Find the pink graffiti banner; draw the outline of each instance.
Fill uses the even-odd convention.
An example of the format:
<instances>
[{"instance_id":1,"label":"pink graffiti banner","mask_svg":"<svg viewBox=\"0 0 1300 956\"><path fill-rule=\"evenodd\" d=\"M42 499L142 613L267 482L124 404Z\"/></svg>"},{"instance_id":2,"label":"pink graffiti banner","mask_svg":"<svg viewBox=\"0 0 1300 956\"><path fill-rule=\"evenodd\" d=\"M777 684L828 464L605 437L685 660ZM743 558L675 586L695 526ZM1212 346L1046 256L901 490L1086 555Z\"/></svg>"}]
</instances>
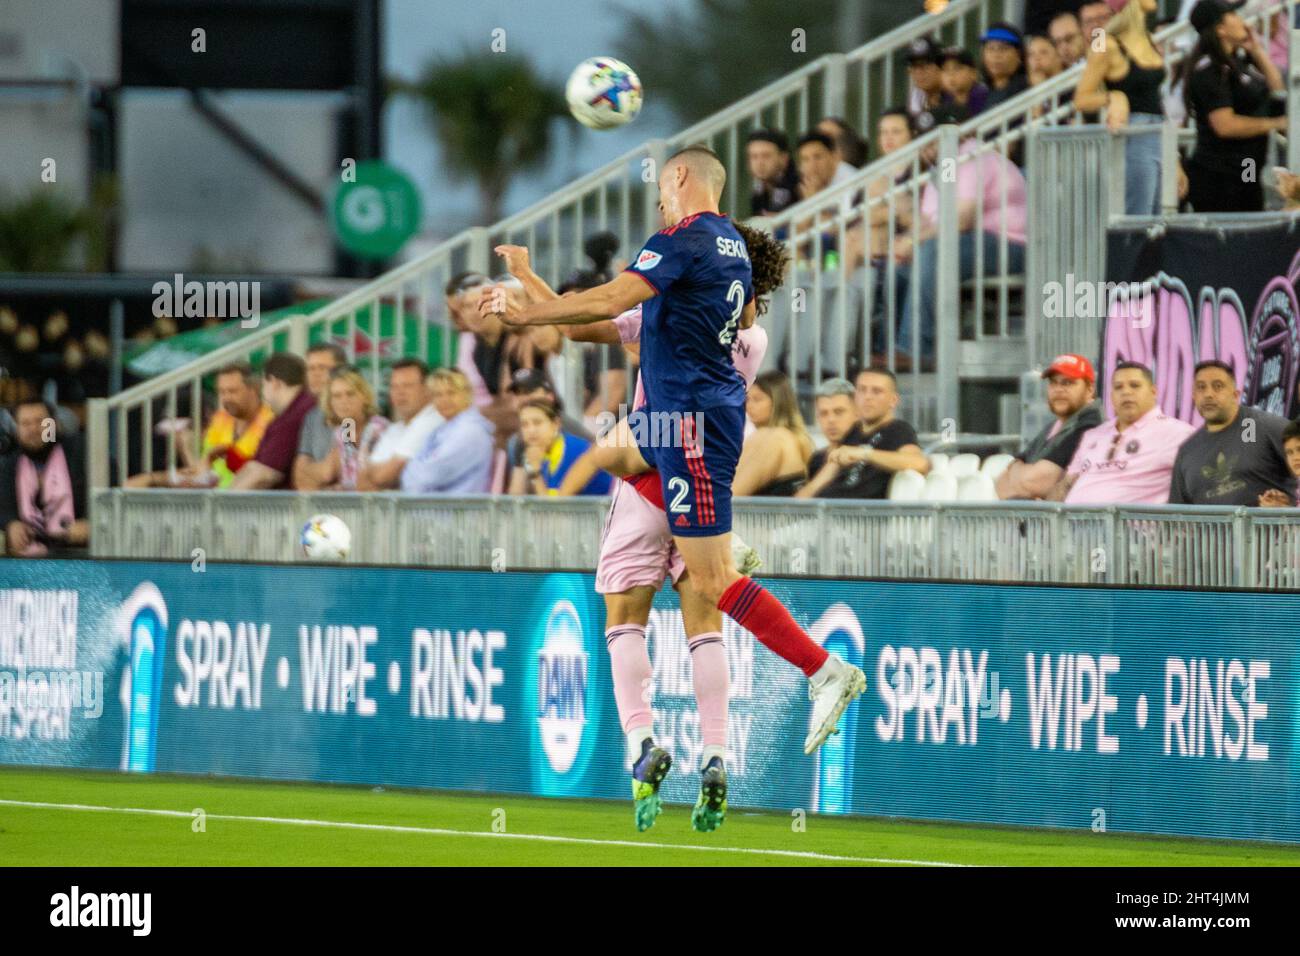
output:
<instances>
[{"instance_id":1,"label":"pink graffiti banner","mask_svg":"<svg viewBox=\"0 0 1300 956\"><path fill-rule=\"evenodd\" d=\"M1121 361L1136 361L1151 368L1156 379L1159 405L1167 413L1199 427L1203 422L1193 404L1193 369L1200 360L1219 359L1233 368L1245 404L1291 418L1298 404L1296 390L1300 360L1300 252L1296 254L1285 275L1276 276L1266 284L1248 317L1236 290L1204 286L1194 296L1182 279L1160 272L1144 282L1131 284L1133 296L1112 295L1108 307L1103 346L1103 367L1108 381L1110 371ZM1103 397L1106 417L1114 415L1108 391Z\"/></svg>"}]
</instances>

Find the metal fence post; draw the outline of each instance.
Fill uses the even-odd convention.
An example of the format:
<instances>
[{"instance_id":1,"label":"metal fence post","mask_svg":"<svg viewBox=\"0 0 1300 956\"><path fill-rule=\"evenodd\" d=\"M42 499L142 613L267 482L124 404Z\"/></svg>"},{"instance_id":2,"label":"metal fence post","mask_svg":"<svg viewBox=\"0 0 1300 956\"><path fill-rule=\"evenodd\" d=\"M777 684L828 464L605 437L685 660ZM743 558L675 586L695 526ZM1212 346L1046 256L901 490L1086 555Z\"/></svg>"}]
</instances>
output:
<instances>
[{"instance_id":1,"label":"metal fence post","mask_svg":"<svg viewBox=\"0 0 1300 956\"><path fill-rule=\"evenodd\" d=\"M935 303L936 395L938 420L951 417L960 429L959 389L957 364L960 322L959 227L957 209L957 169L959 145L959 127L950 124L940 127L938 162L933 174L937 177L938 215L935 257L936 276ZM921 348L923 316L915 316L912 332L917 361L923 353ZM924 276L914 268L911 281L924 281ZM913 251L914 261L920 250Z\"/></svg>"},{"instance_id":2,"label":"metal fence post","mask_svg":"<svg viewBox=\"0 0 1300 956\"><path fill-rule=\"evenodd\" d=\"M109 487L110 481L109 450L110 444L109 435L107 398L89 399L87 413L87 459L86 463L88 492L87 496L88 512L86 516L93 535L96 528L97 511L100 506L98 491Z\"/></svg>"},{"instance_id":3,"label":"metal fence post","mask_svg":"<svg viewBox=\"0 0 1300 956\"><path fill-rule=\"evenodd\" d=\"M1117 507L1111 506L1107 510L1111 532L1111 549L1113 553L1113 559L1107 566L1114 569L1114 576L1109 583L1120 584L1128 583L1128 552L1124 530L1125 526L1124 519Z\"/></svg>"},{"instance_id":4,"label":"metal fence post","mask_svg":"<svg viewBox=\"0 0 1300 956\"><path fill-rule=\"evenodd\" d=\"M1295 0L1291 0L1284 9L1285 25L1288 31L1289 71L1287 102L1288 116L1287 149L1287 168L1293 172L1300 172L1300 23L1295 22L1300 5Z\"/></svg>"},{"instance_id":5,"label":"metal fence post","mask_svg":"<svg viewBox=\"0 0 1300 956\"><path fill-rule=\"evenodd\" d=\"M1030 363L1038 363L1043 333L1044 264L1043 256L1047 247L1042 238L1045 231L1045 209L1040 208L1048 204L1039 177L1040 169L1041 127L1031 125L1027 131L1025 145L1026 217L1029 241L1025 251L1025 278L1024 299L1026 343Z\"/></svg>"},{"instance_id":6,"label":"metal fence post","mask_svg":"<svg viewBox=\"0 0 1300 956\"><path fill-rule=\"evenodd\" d=\"M1253 556L1254 550L1251 546L1251 528L1246 508L1242 507L1237 509L1233 516L1233 585L1238 587L1255 586L1255 578Z\"/></svg>"},{"instance_id":7,"label":"metal fence post","mask_svg":"<svg viewBox=\"0 0 1300 956\"><path fill-rule=\"evenodd\" d=\"M1125 192L1125 170L1126 138L1121 135L1111 135L1109 145L1109 175L1107 183L1109 218L1120 216L1126 213Z\"/></svg>"},{"instance_id":8,"label":"metal fence post","mask_svg":"<svg viewBox=\"0 0 1300 956\"><path fill-rule=\"evenodd\" d=\"M1177 180L1178 158L1177 142L1178 130L1170 118L1166 117L1160 128L1161 144L1161 181L1160 192L1162 215L1174 215L1178 212Z\"/></svg>"},{"instance_id":9,"label":"metal fence post","mask_svg":"<svg viewBox=\"0 0 1300 956\"><path fill-rule=\"evenodd\" d=\"M467 254L468 270L487 275L492 274L490 250L488 246L488 231L485 227L478 226L468 229Z\"/></svg>"},{"instance_id":10,"label":"metal fence post","mask_svg":"<svg viewBox=\"0 0 1300 956\"><path fill-rule=\"evenodd\" d=\"M847 94L847 57L842 53L831 53L822 58L825 62L822 116L844 116L846 112Z\"/></svg>"}]
</instances>

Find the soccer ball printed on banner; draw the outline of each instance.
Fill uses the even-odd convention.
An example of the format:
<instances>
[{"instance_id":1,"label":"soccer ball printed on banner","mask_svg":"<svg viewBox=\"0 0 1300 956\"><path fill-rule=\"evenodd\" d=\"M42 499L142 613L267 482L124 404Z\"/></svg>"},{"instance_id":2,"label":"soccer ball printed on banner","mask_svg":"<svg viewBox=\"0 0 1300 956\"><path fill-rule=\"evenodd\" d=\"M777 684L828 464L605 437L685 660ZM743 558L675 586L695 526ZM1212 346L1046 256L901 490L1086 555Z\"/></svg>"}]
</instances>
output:
<instances>
[{"instance_id":1,"label":"soccer ball printed on banner","mask_svg":"<svg viewBox=\"0 0 1300 956\"><path fill-rule=\"evenodd\" d=\"M319 514L310 518L303 527L300 536L300 545L303 555L310 560L328 562L340 562L345 560L350 550L352 535L349 527L341 518L330 514Z\"/></svg>"},{"instance_id":2,"label":"soccer ball printed on banner","mask_svg":"<svg viewBox=\"0 0 1300 956\"><path fill-rule=\"evenodd\" d=\"M599 130L615 128L631 121L640 111L642 100L642 86L636 74L627 64L614 58L602 56L588 59L579 64L570 75L566 87L566 96L570 111L576 120L588 127Z\"/></svg>"}]
</instances>

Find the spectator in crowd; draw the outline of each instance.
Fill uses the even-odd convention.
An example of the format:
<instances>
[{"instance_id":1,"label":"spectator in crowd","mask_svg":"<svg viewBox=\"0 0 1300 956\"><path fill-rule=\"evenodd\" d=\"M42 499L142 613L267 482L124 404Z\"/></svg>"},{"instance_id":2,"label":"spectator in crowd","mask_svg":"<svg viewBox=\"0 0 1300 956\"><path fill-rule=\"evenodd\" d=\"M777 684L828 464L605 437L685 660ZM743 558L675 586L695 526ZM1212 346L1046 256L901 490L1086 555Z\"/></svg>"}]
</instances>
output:
<instances>
[{"instance_id":1,"label":"spectator in crowd","mask_svg":"<svg viewBox=\"0 0 1300 956\"><path fill-rule=\"evenodd\" d=\"M332 371L347 364L347 355L341 347L333 343L318 343L309 347L306 354L306 385L316 403L304 421L298 450L294 463L293 486L299 490L317 490L330 482L320 483L314 478L318 474L325 474L328 469L314 469L309 466L322 463L332 452L335 442L334 428L327 422L327 393Z\"/></svg>"},{"instance_id":2,"label":"spectator in crowd","mask_svg":"<svg viewBox=\"0 0 1300 956\"><path fill-rule=\"evenodd\" d=\"M1027 214L1025 178L1018 167L995 147L981 144L976 137L970 137L961 143L956 171L959 279L964 281L975 276L978 255L982 255L984 275L1019 274L1024 271ZM893 253L901 264L897 273L903 307L897 344L896 368L909 369L918 334L923 369L933 361L936 319L938 191L931 175L922 192L920 210L910 235L896 239ZM908 285L911 281L919 283L916 305ZM1003 263L1000 236L1007 237L1006 259ZM938 153L932 149L924 158L932 166Z\"/></svg>"},{"instance_id":3,"label":"spectator in crowd","mask_svg":"<svg viewBox=\"0 0 1300 956\"><path fill-rule=\"evenodd\" d=\"M1283 417L1240 405L1241 394L1232 368L1218 359L1199 362L1194 369L1194 402L1205 423L1178 448L1169 491L1169 504L1258 506L1265 493L1274 491L1289 496L1294 487L1281 437L1289 422Z\"/></svg>"},{"instance_id":4,"label":"spectator in crowd","mask_svg":"<svg viewBox=\"0 0 1300 956\"><path fill-rule=\"evenodd\" d=\"M198 460L194 459L192 434L187 427L176 432L176 448L182 464L180 470L147 472L131 476L126 487L230 487L239 471L254 458L274 415L271 407L262 401L256 376L248 362L235 362L220 368L215 375L219 407L212 416L204 433Z\"/></svg>"},{"instance_id":5,"label":"spectator in crowd","mask_svg":"<svg viewBox=\"0 0 1300 956\"><path fill-rule=\"evenodd\" d=\"M1048 38L1040 35L1032 35L1026 37L1026 60L1028 81L1031 89L1054 78L1062 72L1064 68L1055 47ZM1066 122L1070 121L1069 110L1064 108L1071 106L1073 99L1073 90L1063 90L1042 99L1033 109L1033 116L1038 117L1049 111L1059 111L1063 114L1060 121Z\"/></svg>"},{"instance_id":6,"label":"spectator in crowd","mask_svg":"<svg viewBox=\"0 0 1300 956\"><path fill-rule=\"evenodd\" d=\"M807 479L807 466L813 452L813 444L799 410L794 390L788 377L779 371L773 370L758 374L748 391L746 406L748 419L756 427L745 439L732 486L734 496L791 497Z\"/></svg>"},{"instance_id":7,"label":"spectator in crowd","mask_svg":"<svg viewBox=\"0 0 1300 956\"><path fill-rule=\"evenodd\" d=\"M1077 0L1027 0L1025 7L1023 27L1025 34L1043 34L1047 32L1051 23L1062 15L1067 13L1073 17L1077 4Z\"/></svg>"},{"instance_id":8,"label":"spectator in crowd","mask_svg":"<svg viewBox=\"0 0 1300 956\"><path fill-rule=\"evenodd\" d=\"M869 207L867 221L870 231L869 245L864 249L865 227L860 223L846 232L846 271L852 272L869 260L878 265L889 252L889 236L906 231L911 223L911 194L906 191L895 192L892 202L879 202ZM878 120L878 140L882 156L890 155L912 141L914 134L912 117L905 108L896 107L884 111ZM884 196L911 175L910 163L904 162L867 183L866 194L868 200ZM883 278L883 270L876 270L877 286ZM875 302L883 308L884 298L878 293Z\"/></svg>"},{"instance_id":9,"label":"spectator in crowd","mask_svg":"<svg viewBox=\"0 0 1300 956\"><path fill-rule=\"evenodd\" d=\"M555 408L560 415L560 428L564 433L573 435L590 443L594 440L594 436L584 423L576 420L563 412L563 405L549 377L544 371L535 369L520 369L515 374L510 386L510 392L515 405L517 415L521 413L524 405L531 401L543 401ZM506 446L507 458L513 480L515 469L524 469L524 441L521 431L510 436Z\"/></svg>"},{"instance_id":10,"label":"spectator in crowd","mask_svg":"<svg viewBox=\"0 0 1300 956\"><path fill-rule=\"evenodd\" d=\"M1270 489L1261 494L1259 501L1260 507L1290 507L1300 493L1300 485L1297 481L1300 477L1300 421L1294 421L1287 424L1281 435L1284 453L1291 477L1291 492Z\"/></svg>"},{"instance_id":11,"label":"spectator in crowd","mask_svg":"<svg viewBox=\"0 0 1300 956\"><path fill-rule=\"evenodd\" d=\"M818 423L830 446L813 453L809 465L810 479L795 494L801 498L841 498L882 499L887 496L890 481L896 471L912 469L924 474L930 469L929 461L919 447L916 432L909 423L893 417L899 398L895 376L886 369L865 369L858 374L856 386L843 379L830 379L818 389L816 403Z\"/></svg>"},{"instance_id":12,"label":"spectator in crowd","mask_svg":"<svg viewBox=\"0 0 1300 956\"><path fill-rule=\"evenodd\" d=\"M1164 414L1157 405L1155 384L1151 371L1139 363L1123 362L1116 365L1111 381L1111 399L1115 409L1115 417L1086 432L1065 474L1047 497L1071 504L1163 504L1168 502L1170 481L1178 449L1194 430L1191 425Z\"/></svg>"},{"instance_id":13,"label":"spectator in crowd","mask_svg":"<svg viewBox=\"0 0 1300 956\"><path fill-rule=\"evenodd\" d=\"M626 403L628 388L628 357L623 349L584 349L582 353L583 383L584 391L582 434L590 435L606 413L617 415L621 403ZM596 273L580 272L574 273L558 287L557 292L562 296L568 292L591 288L603 283ZM572 339L572 331L580 326L560 326L561 334ZM575 422L572 418L565 415L566 422ZM561 405L556 394L554 404Z\"/></svg>"},{"instance_id":14,"label":"spectator in crowd","mask_svg":"<svg viewBox=\"0 0 1300 956\"><path fill-rule=\"evenodd\" d=\"M626 267L626 260L618 258L620 243L618 236L611 231L603 230L592 234L585 239L583 245L584 254L591 265L591 273L595 276L597 285L609 281Z\"/></svg>"},{"instance_id":15,"label":"spectator in crowd","mask_svg":"<svg viewBox=\"0 0 1300 956\"><path fill-rule=\"evenodd\" d=\"M306 387L306 368L303 359L289 352L274 353L263 366L262 397L276 415L267 427L253 460L248 462L239 470L230 486L234 490L279 489L293 489L293 464L300 444L302 427L307 415L316 404L316 399Z\"/></svg>"},{"instance_id":16,"label":"spectator in crowd","mask_svg":"<svg viewBox=\"0 0 1300 956\"><path fill-rule=\"evenodd\" d=\"M750 208L752 216L775 215L798 201L799 177L790 156L788 139L783 132L769 129L759 129L748 134L746 147L747 163L752 182Z\"/></svg>"},{"instance_id":17,"label":"spectator in crowd","mask_svg":"<svg viewBox=\"0 0 1300 956\"><path fill-rule=\"evenodd\" d=\"M981 38L981 58L985 79L989 92L985 101L984 110L991 110L1027 88L1028 82L1025 74L1023 38L1019 30L1012 24L1005 22L993 23Z\"/></svg>"},{"instance_id":18,"label":"spectator in crowd","mask_svg":"<svg viewBox=\"0 0 1300 956\"><path fill-rule=\"evenodd\" d=\"M1127 215L1156 215L1160 210L1161 139L1164 111L1161 90L1166 74L1164 60L1146 26L1146 15L1156 9L1156 0L1127 0L1091 46L1084 71L1074 96L1075 107L1082 112L1106 110L1106 124L1111 133L1118 135L1125 127L1137 126L1150 129L1125 135L1125 210Z\"/></svg>"},{"instance_id":19,"label":"spectator in crowd","mask_svg":"<svg viewBox=\"0 0 1300 956\"><path fill-rule=\"evenodd\" d=\"M836 157L840 164L850 167L848 175L865 164L869 150L869 144L842 117L826 117L815 125L815 130L831 137L835 144Z\"/></svg>"},{"instance_id":20,"label":"spectator in crowd","mask_svg":"<svg viewBox=\"0 0 1300 956\"><path fill-rule=\"evenodd\" d=\"M389 420L379 413L377 399L368 381L354 366L342 365L332 370L320 400L326 422L331 429L332 448L320 461L309 462L303 470L312 487L356 491L360 474L368 466L372 453L389 424ZM295 483L301 476L295 471Z\"/></svg>"},{"instance_id":21,"label":"spectator in crowd","mask_svg":"<svg viewBox=\"0 0 1300 956\"><path fill-rule=\"evenodd\" d=\"M461 369L472 383L476 375L483 382L490 397L488 404L478 406L493 425L495 438L502 446L518 427L517 413L509 392L509 385L518 370L528 368L545 369L548 357L559 352L564 338L555 326L538 325L518 330L507 329L496 312L478 310L478 304L483 296L504 295L520 301L526 300L522 283L508 274L489 285L473 289L464 295L461 315L476 339L470 367Z\"/></svg>"},{"instance_id":22,"label":"spectator in crowd","mask_svg":"<svg viewBox=\"0 0 1300 956\"><path fill-rule=\"evenodd\" d=\"M565 430L558 407L544 399L526 399L520 410L520 437L522 448L522 464L512 470L509 492L516 495L557 495L564 478L575 461L592 445L591 441ZM576 494L583 495L606 495L611 489L612 475L599 470Z\"/></svg>"},{"instance_id":23,"label":"spectator in crowd","mask_svg":"<svg viewBox=\"0 0 1300 956\"><path fill-rule=\"evenodd\" d=\"M35 558L69 553L66 549L84 547L89 541L89 524L86 518L85 458L80 436L63 434L53 407L41 399L28 399L17 403L12 412L16 425L15 446L0 461L0 525L3 529L7 554L16 557Z\"/></svg>"},{"instance_id":24,"label":"spectator in crowd","mask_svg":"<svg viewBox=\"0 0 1300 956\"><path fill-rule=\"evenodd\" d=\"M404 468L425 446L433 433L444 421L434 404L428 381L429 371L423 360L408 358L394 363L389 375L389 402L391 406L391 419L371 451L368 462L358 469L356 486L358 491L374 491L394 489L400 486Z\"/></svg>"},{"instance_id":25,"label":"spectator in crowd","mask_svg":"<svg viewBox=\"0 0 1300 956\"><path fill-rule=\"evenodd\" d=\"M455 366L463 371L471 382L476 406L482 408L492 403L492 395L474 363L474 357L477 341L466 318L477 311L478 302L485 287L491 284L489 279L480 273L470 271L459 273L451 278L444 289L447 312L457 331L457 355Z\"/></svg>"},{"instance_id":26,"label":"spectator in crowd","mask_svg":"<svg viewBox=\"0 0 1300 956\"><path fill-rule=\"evenodd\" d=\"M956 122L961 122L968 118L979 114L985 107L989 93L988 87L980 81L980 75L973 55L962 47L948 47L942 53L942 78L943 88L949 99Z\"/></svg>"},{"instance_id":27,"label":"spectator in crowd","mask_svg":"<svg viewBox=\"0 0 1300 956\"><path fill-rule=\"evenodd\" d=\"M1064 354L1057 357L1042 374L1047 381L1047 403L1055 419L1030 442L999 476L995 485L1000 499L1043 499L1061 479L1070 463L1085 432L1102 423L1100 408L1095 401L1095 372L1090 361L1082 355Z\"/></svg>"},{"instance_id":28,"label":"spectator in crowd","mask_svg":"<svg viewBox=\"0 0 1300 956\"><path fill-rule=\"evenodd\" d=\"M1048 36L1058 55L1064 69L1069 69L1086 58L1087 46L1079 19L1074 12L1066 11L1056 15L1051 21L1048 28Z\"/></svg>"},{"instance_id":29,"label":"spectator in crowd","mask_svg":"<svg viewBox=\"0 0 1300 956\"><path fill-rule=\"evenodd\" d=\"M1064 66L1054 45L1045 35L1029 35L1026 39L1026 62L1028 83L1031 87L1046 81L1063 72Z\"/></svg>"},{"instance_id":30,"label":"spectator in crowd","mask_svg":"<svg viewBox=\"0 0 1300 956\"><path fill-rule=\"evenodd\" d=\"M401 488L407 494L458 494L487 492L490 486L494 450L493 425L472 403L471 385L465 375L457 369L438 369L431 375L431 385L434 406L445 421L428 438L424 446L401 470Z\"/></svg>"},{"instance_id":31,"label":"spectator in crowd","mask_svg":"<svg viewBox=\"0 0 1300 956\"><path fill-rule=\"evenodd\" d=\"M917 133L926 133L938 123L933 112L948 102L942 86L941 50L939 44L929 37L921 37L910 44L906 55L907 69L910 85L906 109L912 115Z\"/></svg>"},{"instance_id":32,"label":"spectator in crowd","mask_svg":"<svg viewBox=\"0 0 1300 956\"><path fill-rule=\"evenodd\" d=\"M828 188L851 178L855 171L851 166L838 160L834 139L824 133L814 130L802 136L798 142L796 151L800 181L799 190L800 199L807 199Z\"/></svg>"},{"instance_id":33,"label":"spectator in crowd","mask_svg":"<svg viewBox=\"0 0 1300 956\"><path fill-rule=\"evenodd\" d=\"M1196 213L1260 211L1265 207L1261 179L1267 160L1268 133L1287 130L1282 76L1252 30L1225 0L1200 0L1192 10L1190 20L1200 39L1184 65L1184 99L1197 127L1196 146L1187 168L1190 204Z\"/></svg>"},{"instance_id":34,"label":"spectator in crowd","mask_svg":"<svg viewBox=\"0 0 1300 956\"><path fill-rule=\"evenodd\" d=\"M1107 0L1094 0L1084 3L1077 9L1085 50L1084 57L1090 52L1100 48L1107 24L1113 16L1113 11Z\"/></svg>"}]
</instances>

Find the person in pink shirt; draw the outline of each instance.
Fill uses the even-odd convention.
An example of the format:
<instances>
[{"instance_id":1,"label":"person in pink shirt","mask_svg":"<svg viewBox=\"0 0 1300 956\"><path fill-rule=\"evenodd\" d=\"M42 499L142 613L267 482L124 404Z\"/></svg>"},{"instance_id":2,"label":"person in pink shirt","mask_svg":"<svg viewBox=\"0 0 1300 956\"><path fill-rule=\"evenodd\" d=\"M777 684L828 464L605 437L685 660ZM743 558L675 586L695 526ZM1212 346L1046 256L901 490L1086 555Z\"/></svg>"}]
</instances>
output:
<instances>
[{"instance_id":1,"label":"person in pink shirt","mask_svg":"<svg viewBox=\"0 0 1300 956\"><path fill-rule=\"evenodd\" d=\"M1174 463L1179 447L1197 430L1190 424L1164 414L1157 405L1154 379L1149 368L1137 363L1121 362L1116 367L1111 380L1111 398L1116 417L1085 433L1065 475L1048 496L1049 500L1062 500L1068 504L1167 504Z\"/></svg>"},{"instance_id":2,"label":"person in pink shirt","mask_svg":"<svg viewBox=\"0 0 1300 956\"><path fill-rule=\"evenodd\" d=\"M1012 275L1024 272L1027 212L1026 185L1022 171L995 147L971 137L962 142L955 170L959 237L958 258L961 281L975 276L978 258L982 254L984 275ZM922 192L919 216L910 235L896 238L893 252L900 265L895 274L903 307L897 342L898 351L912 357L916 337L919 333L922 366L933 363L937 282L937 239L939 198L934 175L930 175ZM933 147L922 158L932 166L937 160L937 151ZM919 300L914 304L909 282L918 282ZM1003 233L1007 240L1005 263L1000 248Z\"/></svg>"}]
</instances>

